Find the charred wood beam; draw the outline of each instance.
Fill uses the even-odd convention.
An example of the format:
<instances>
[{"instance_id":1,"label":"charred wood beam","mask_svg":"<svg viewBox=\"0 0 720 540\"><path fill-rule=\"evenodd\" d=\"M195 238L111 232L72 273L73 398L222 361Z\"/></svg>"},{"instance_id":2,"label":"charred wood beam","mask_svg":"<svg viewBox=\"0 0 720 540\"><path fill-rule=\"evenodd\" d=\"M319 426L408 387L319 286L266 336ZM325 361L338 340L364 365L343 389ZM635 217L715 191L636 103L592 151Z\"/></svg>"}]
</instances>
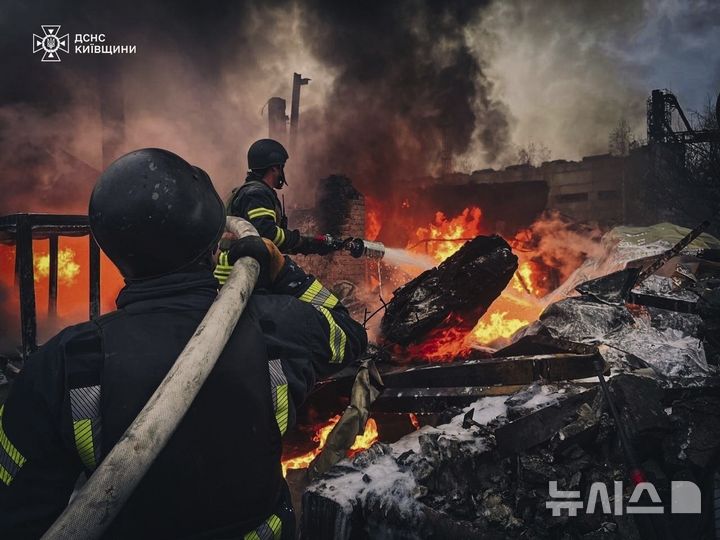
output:
<instances>
[{"instance_id":1,"label":"charred wood beam","mask_svg":"<svg viewBox=\"0 0 720 540\"><path fill-rule=\"evenodd\" d=\"M36 337L37 333L36 304L34 282L34 270L32 236L32 229L30 218L26 213L17 216L16 229L16 257L18 262L20 294L21 322L22 356L24 361L37 347Z\"/></svg>"},{"instance_id":2,"label":"charred wood beam","mask_svg":"<svg viewBox=\"0 0 720 540\"><path fill-rule=\"evenodd\" d=\"M683 313L698 313L698 307L697 302L689 301L654 295L632 292L629 296L628 302L634 304L668 310Z\"/></svg>"},{"instance_id":3,"label":"charred wood beam","mask_svg":"<svg viewBox=\"0 0 720 540\"><path fill-rule=\"evenodd\" d=\"M494 359L475 360L451 364L437 364L382 374L386 387L406 388L429 387L454 387L528 384L541 379L552 381L569 380L586 378L594 375L593 362L596 354L554 354L550 355L519 356Z\"/></svg>"},{"instance_id":4,"label":"charred wood beam","mask_svg":"<svg viewBox=\"0 0 720 540\"><path fill-rule=\"evenodd\" d=\"M495 436L499 450L502 454L507 455L521 452L546 441L568 424L574 420L577 415L578 408L582 405L592 403L598 390L592 389L579 394L573 395L553 406L548 406L502 426L495 430Z\"/></svg>"},{"instance_id":5,"label":"charred wood beam","mask_svg":"<svg viewBox=\"0 0 720 540\"><path fill-rule=\"evenodd\" d=\"M436 388L386 388L372 405L371 410L375 412L411 413L433 413L442 412L452 407L464 407L483 397L491 396L510 395L525 387L527 385L504 385L500 386L483 386Z\"/></svg>"},{"instance_id":6,"label":"charred wood beam","mask_svg":"<svg viewBox=\"0 0 720 540\"><path fill-rule=\"evenodd\" d=\"M526 385L538 380L556 381L582 379L595 375L593 364L596 354L574 354L562 353L477 360L451 364L436 364L410 368L402 368L381 372L385 389L370 409L374 411L393 412L436 412L446 409L445 405L463 406L485 396L509 394ZM347 406L347 399L355 375L347 375L342 377L324 381L308 398L307 405L314 410L338 412Z\"/></svg>"},{"instance_id":7,"label":"charred wood beam","mask_svg":"<svg viewBox=\"0 0 720 540\"><path fill-rule=\"evenodd\" d=\"M513 343L497 351L492 355L495 357L505 357L522 356L543 354L574 353L572 354L591 355L598 354L598 350L596 346L575 342L562 338L554 337L548 334L538 333L524 336Z\"/></svg>"}]
</instances>

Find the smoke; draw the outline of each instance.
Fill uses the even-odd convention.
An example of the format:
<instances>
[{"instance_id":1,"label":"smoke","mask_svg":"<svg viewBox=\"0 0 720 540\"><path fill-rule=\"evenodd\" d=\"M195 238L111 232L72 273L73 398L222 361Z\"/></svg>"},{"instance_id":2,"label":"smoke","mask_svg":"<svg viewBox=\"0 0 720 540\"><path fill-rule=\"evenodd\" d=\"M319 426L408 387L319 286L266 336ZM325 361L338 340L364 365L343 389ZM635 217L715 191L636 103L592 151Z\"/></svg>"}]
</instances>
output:
<instances>
[{"instance_id":1,"label":"smoke","mask_svg":"<svg viewBox=\"0 0 720 540\"><path fill-rule=\"evenodd\" d=\"M378 197L387 193L389 183L416 178L440 172L444 162L467 151L474 142L486 161L493 161L505 150L508 141L504 105L490 96L492 90L479 58L469 49L464 29L482 16L482 7L476 2L458 0L437 3L414 0L400 3L346 3L311 1L304 4L304 35L309 36L311 52L335 73L332 89L320 114L302 120L312 131L323 133L308 146L311 163L349 174L364 193Z\"/></svg>"},{"instance_id":2,"label":"smoke","mask_svg":"<svg viewBox=\"0 0 720 540\"><path fill-rule=\"evenodd\" d=\"M579 225L569 221L556 212L547 212L538 218L527 230L519 234L520 239L517 245L522 251L530 250L520 254L521 260L531 260L540 261L547 269L553 269L559 273L560 284L588 258L599 258L605 253L605 249L600 243L603 233L601 229L592 225Z\"/></svg>"},{"instance_id":3,"label":"smoke","mask_svg":"<svg viewBox=\"0 0 720 540\"><path fill-rule=\"evenodd\" d=\"M331 82L324 78L324 69L300 44L297 8L287 2L217 2L204 7L194 2L119 3L112 8L85 0L69 6L50 0L31 7L12 1L2 15L1 39L9 61L4 67L4 84L0 91L0 169L3 173L3 185L12 188L12 196L0 201L0 213L21 211L85 212L89 193L104 163L136 148L147 146L168 148L208 171L222 196L245 177L247 148L252 141L266 135L267 120L260 114L266 100L273 95L289 96L293 70L308 70L319 83L318 90L304 97L304 103L311 109ZM62 63L48 65L32 54L29 45L32 33L41 33L41 25L50 22L63 25L61 31L70 33L71 41L75 33L106 33L107 43L136 45L136 55L63 55ZM103 127L100 111L103 107L122 113L124 122L113 122L122 131L114 134L119 144L103 157Z\"/></svg>"},{"instance_id":4,"label":"smoke","mask_svg":"<svg viewBox=\"0 0 720 540\"><path fill-rule=\"evenodd\" d=\"M58 0L29 4L17 0L7 2L0 17L0 44L4 53L4 82L0 92L0 167L13 195L0 202L0 212L23 210L82 211L93 179L103 167L101 105L110 98L99 88L117 88L124 121L118 145L104 161L141 146L164 146L208 170L222 196L244 178L246 146L266 134L267 120L259 113L270 96L290 97L293 71L313 79L302 91L301 143L289 160L289 200L304 206L313 202L314 182L331 173L346 173L362 191L374 197L386 197L389 186L454 168L466 170L513 163L519 148L534 143L548 147L553 158L573 159L607 150L607 134L624 117L638 136L644 132L644 100L653 86L678 86L693 102L705 99L720 81L720 49L710 46L720 21L718 5L706 0L679 3L668 0L589 2L472 1L339 3L326 0L245 2L125 2L108 5L82 0L69 5ZM106 33L109 43L137 45L136 56L69 55L59 64L41 63L28 46L30 36L51 20L70 33Z\"/></svg>"},{"instance_id":5,"label":"smoke","mask_svg":"<svg viewBox=\"0 0 720 540\"><path fill-rule=\"evenodd\" d=\"M137 147L165 147L208 171L222 197L244 179L246 150L253 140L267 135L267 120L260 112L270 96L290 97L293 71L313 80L302 91L299 148L290 150L288 206L308 206L314 201L315 181L333 173L346 173L360 191L384 203L405 196L408 182L453 168L464 170L511 164L517 149L536 142L549 148L553 158L573 159L606 151L608 134L623 116L637 135L644 133L645 99L652 88L665 86L676 92L685 109L699 109L720 84L720 49L715 44L720 17L720 5L711 1L642 0L598 2L496 0L478 1L334 2L323 0L216 1L203 3L171 0L108 2L44 0L34 3L6 0L0 13L0 48L3 52L3 83L0 87L0 214L28 211L84 213L91 188L105 162ZM136 55L64 55L61 64L42 63L32 52L30 39L45 24L61 24L63 33L105 33L110 44L136 45ZM104 157L102 109L121 115L123 122L111 118L116 143ZM562 251L578 240L553 229L541 232L558 243L543 252Z\"/></svg>"}]
</instances>

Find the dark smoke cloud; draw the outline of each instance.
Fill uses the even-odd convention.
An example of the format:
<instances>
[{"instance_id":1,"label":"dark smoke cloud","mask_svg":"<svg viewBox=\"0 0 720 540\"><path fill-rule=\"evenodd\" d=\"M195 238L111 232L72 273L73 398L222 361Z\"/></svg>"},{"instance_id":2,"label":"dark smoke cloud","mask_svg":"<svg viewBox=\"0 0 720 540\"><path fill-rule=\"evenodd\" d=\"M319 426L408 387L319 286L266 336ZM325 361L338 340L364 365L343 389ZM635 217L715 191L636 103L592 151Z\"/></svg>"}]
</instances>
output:
<instances>
[{"instance_id":1,"label":"dark smoke cloud","mask_svg":"<svg viewBox=\"0 0 720 540\"><path fill-rule=\"evenodd\" d=\"M142 145L167 147L209 170L224 193L243 173L241 148L262 134L263 118L258 114L265 100L283 87L277 82L290 76L285 68L283 78L263 63L277 55L278 40L264 26L263 19L272 27L282 2L246 2L220 1L204 6L195 2L120 2L109 4L84 0L70 4L52 0L30 4L11 0L0 14L0 42L4 56L3 83L0 87L0 165L3 187L9 188L9 195L0 200L0 213L24 211L84 212L90 189L102 165L101 97L109 87L118 96L125 115L124 133L118 134L119 145L114 157ZM131 56L65 54L62 63L41 63L30 47L32 33L41 33L41 24L61 24L61 32L72 36L76 33L106 33L109 43L137 45L138 54Z\"/></svg>"},{"instance_id":2,"label":"dark smoke cloud","mask_svg":"<svg viewBox=\"0 0 720 540\"><path fill-rule=\"evenodd\" d=\"M349 174L369 195L379 196L387 192L390 182L414 178L437 172L443 160L467 151L475 135L481 142L486 161L494 161L507 145L507 124L502 105L489 96L490 87L479 61L466 44L464 28L481 15L481 3L466 1L436 2L334 2L310 1L305 4L304 35L309 36L311 51L335 73L334 83L321 114L302 121L323 133L309 149L311 163Z\"/></svg>"}]
</instances>

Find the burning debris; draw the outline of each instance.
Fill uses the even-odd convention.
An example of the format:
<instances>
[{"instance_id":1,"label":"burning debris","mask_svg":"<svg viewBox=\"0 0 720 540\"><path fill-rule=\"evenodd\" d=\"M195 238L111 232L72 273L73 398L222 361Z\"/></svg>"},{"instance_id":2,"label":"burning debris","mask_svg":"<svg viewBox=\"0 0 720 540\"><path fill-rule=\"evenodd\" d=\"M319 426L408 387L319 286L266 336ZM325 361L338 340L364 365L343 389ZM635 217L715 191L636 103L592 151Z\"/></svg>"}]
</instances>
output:
<instances>
[{"instance_id":1,"label":"burning debris","mask_svg":"<svg viewBox=\"0 0 720 540\"><path fill-rule=\"evenodd\" d=\"M425 347L432 349L434 341L441 343L447 338L462 342L465 335L471 331L479 319L511 280L517 268L517 257L513 255L510 246L499 236L479 236L470 241L436 268L426 271L396 291L393 298L389 303L381 324L383 338L388 342L407 348L410 353L423 351Z\"/></svg>"},{"instance_id":2,"label":"burning debris","mask_svg":"<svg viewBox=\"0 0 720 540\"><path fill-rule=\"evenodd\" d=\"M720 266L713 258L718 241L706 235L683 251L667 252L679 240L635 244L627 235L618 242L615 230L604 239L608 248L602 259L589 260L570 275L564 298L556 295L537 320L514 335L510 345L494 353L495 358L384 371L385 388L374 405L375 410L436 414L422 417L431 423L391 444L379 443L336 466L307 489L303 498L302 534L314 538L577 538L699 538L709 535L714 469L720 456L720 396L719 357L715 334L720 316ZM410 347L435 336L438 328L452 336L451 313L466 313L455 303L458 286L442 289L444 272L458 268L470 242L444 265L426 272L396 292L382 325L386 339ZM473 297L483 312L511 280L518 265L512 253L496 260L491 299ZM689 514L670 514L679 499L673 495L680 482L693 482L703 494L701 503ZM559 493L572 493L583 512L573 516L551 511ZM586 377L599 370L610 376L607 393ZM477 244L493 244L501 253L507 246L499 237L479 237ZM642 503L662 508L662 514L639 514L632 508ZM639 499L634 495L644 480L657 492ZM472 329L476 318L460 323L460 336ZM637 283L644 267L656 273ZM522 365L534 368L521 376Z\"/></svg>"}]
</instances>

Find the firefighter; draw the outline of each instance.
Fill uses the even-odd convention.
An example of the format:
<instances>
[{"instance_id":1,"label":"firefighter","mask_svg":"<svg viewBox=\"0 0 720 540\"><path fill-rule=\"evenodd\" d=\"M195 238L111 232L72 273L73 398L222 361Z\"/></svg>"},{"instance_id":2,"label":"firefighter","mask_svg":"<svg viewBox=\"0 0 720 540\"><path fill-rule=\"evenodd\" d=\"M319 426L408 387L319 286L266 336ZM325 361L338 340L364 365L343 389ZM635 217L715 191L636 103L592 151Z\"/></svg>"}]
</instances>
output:
<instances>
[{"instance_id":1,"label":"firefighter","mask_svg":"<svg viewBox=\"0 0 720 540\"><path fill-rule=\"evenodd\" d=\"M225 209L205 172L164 149L141 149L117 159L101 176L92 192L89 208L90 227L96 242L122 273L126 283L116 299L117 310L89 322L66 328L29 357L0 412L0 524L3 539L39 537L65 508L80 473L91 474L138 414L173 364L217 296L218 282L213 276L212 254L224 229ZM294 538L294 515L280 465L282 436L294 421L296 410L318 378L330 374L358 356L367 344L366 334L331 293L266 240L254 236L231 242L227 255L231 264L242 256L256 257L261 267L258 285L214 368L174 434L107 531L104 538Z\"/></svg>"},{"instance_id":2,"label":"firefighter","mask_svg":"<svg viewBox=\"0 0 720 540\"><path fill-rule=\"evenodd\" d=\"M282 144L272 139L262 139L253 143L248 150L248 173L244 184L232 192L227 207L228 214L241 217L251 222L262 236L272 241L283 253L312 254L326 254L330 252L328 246L314 237L302 236L299 230L289 230L286 215L275 190L281 190L287 183L284 173L284 167L289 156Z\"/></svg>"}]
</instances>

